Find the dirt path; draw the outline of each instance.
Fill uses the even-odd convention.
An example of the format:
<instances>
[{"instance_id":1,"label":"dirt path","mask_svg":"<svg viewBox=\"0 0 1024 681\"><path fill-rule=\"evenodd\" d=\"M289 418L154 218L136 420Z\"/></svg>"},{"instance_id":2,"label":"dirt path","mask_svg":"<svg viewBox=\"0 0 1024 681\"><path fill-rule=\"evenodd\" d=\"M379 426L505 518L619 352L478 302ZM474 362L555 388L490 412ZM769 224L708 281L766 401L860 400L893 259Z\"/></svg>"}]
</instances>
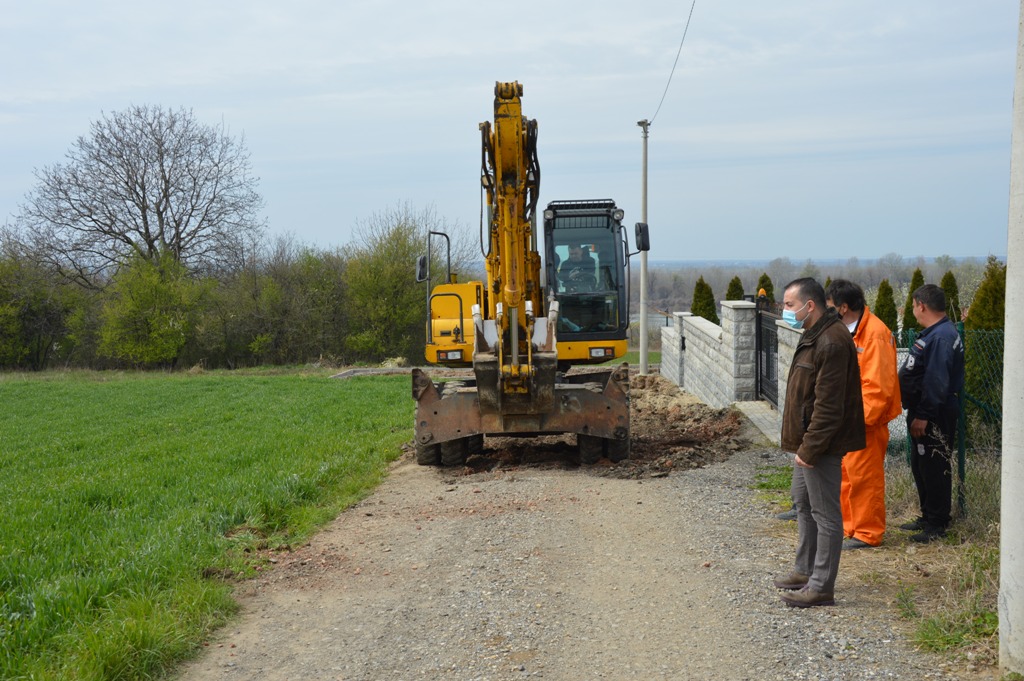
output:
<instances>
[{"instance_id":1,"label":"dirt path","mask_svg":"<svg viewBox=\"0 0 1024 681\"><path fill-rule=\"evenodd\" d=\"M729 606L701 556L679 543L679 526L665 520L678 514L664 482L598 478L570 471L534 470L451 484L435 471L407 462L398 466L375 496L347 514L311 544L281 562L270 577L252 586L243 598L245 616L184 679L280 679L519 678L536 670L548 678L586 678L590 668L604 678L655 678L672 669L718 669L722 648L743 654L743 639L728 620L708 620L708 613L724 612Z\"/></svg>"},{"instance_id":2,"label":"dirt path","mask_svg":"<svg viewBox=\"0 0 1024 681\"><path fill-rule=\"evenodd\" d=\"M571 462L571 447L555 442L534 446L489 440L487 456L458 473L416 466L406 455L372 496L344 514L303 549L279 556L272 572L241 587L242 617L210 645L204 657L184 667L179 678L194 681L229 679L319 679L371 681L381 679L879 679L972 679L907 646L889 603L893 589L858 578L869 556L846 557L838 586L839 607L803 611L784 607L769 582L773 573L790 568L793 530L773 519L749 487L759 466L785 464L785 455L764 445L743 448L736 415L708 409L658 382L633 395L636 457L629 465L580 467ZM709 463L713 465L683 472L667 472Z\"/></svg>"}]
</instances>

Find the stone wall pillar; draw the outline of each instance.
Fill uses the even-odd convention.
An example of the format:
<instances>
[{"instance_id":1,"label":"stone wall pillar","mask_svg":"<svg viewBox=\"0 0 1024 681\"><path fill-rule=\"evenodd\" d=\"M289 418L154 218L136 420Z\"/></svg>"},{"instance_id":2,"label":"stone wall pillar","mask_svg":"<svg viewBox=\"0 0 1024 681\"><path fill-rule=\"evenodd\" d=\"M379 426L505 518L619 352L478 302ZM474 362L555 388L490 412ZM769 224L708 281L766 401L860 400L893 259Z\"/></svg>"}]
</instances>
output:
<instances>
[{"instance_id":1,"label":"stone wall pillar","mask_svg":"<svg viewBox=\"0 0 1024 681\"><path fill-rule=\"evenodd\" d=\"M729 391L733 401L751 401L757 399L756 390L756 344L755 340L756 328L756 304L748 301L721 301L722 337L722 353L727 376L731 377L732 386Z\"/></svg>"}]
</instances>

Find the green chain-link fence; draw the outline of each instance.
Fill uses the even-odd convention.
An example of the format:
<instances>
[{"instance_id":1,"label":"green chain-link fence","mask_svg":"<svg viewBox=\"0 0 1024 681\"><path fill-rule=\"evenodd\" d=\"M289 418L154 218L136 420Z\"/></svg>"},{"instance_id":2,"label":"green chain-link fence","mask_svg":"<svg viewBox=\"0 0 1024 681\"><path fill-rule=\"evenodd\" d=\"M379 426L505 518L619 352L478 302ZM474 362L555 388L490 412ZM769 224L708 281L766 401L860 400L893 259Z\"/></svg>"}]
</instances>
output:
<instances>
[{"instance_id":1,"label":"green chain-link fence","mask_svg":"<svg viewBox=\"0 0 1024 681\"><path fill-rule=\"evenodd\" d=\"M958 504L962 515L964 511L964 483L968 461L973 457L981 457L988 460L997 459L1001 453L1003 353L1004 343L1004 330L964 330L963 323L957 323L965 350L965 387L960 401L961 409L957 436ZM889 423L890 437L888 455L909 461L911 447L905 418L900 417ZM902 367L908 357L908 349L919 333L911 330L900 334L895 334L898 348L898 365Z\"/></svg>"}]
</instances>

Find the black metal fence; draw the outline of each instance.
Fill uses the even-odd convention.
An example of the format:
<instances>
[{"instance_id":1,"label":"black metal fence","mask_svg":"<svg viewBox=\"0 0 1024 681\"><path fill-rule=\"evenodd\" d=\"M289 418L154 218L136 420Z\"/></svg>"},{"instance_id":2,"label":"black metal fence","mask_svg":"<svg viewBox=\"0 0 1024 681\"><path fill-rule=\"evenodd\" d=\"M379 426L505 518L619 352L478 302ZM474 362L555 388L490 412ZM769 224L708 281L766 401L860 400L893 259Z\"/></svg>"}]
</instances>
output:
<instances>
[{"instance_id":1,"label":"black metal fence","mask_svg":"<svg viewBox=\"0 0 1024 681\"><path fill-rule=\"evenodd\" d=\"M778 315L773 313L766 301L759 301L757 306L755 339L757 360L756 381L756 389L758 398L767 401L777 408L779 403L778 388L778 339L776 322L782 318Z\"/></svg>"}]
</instances>

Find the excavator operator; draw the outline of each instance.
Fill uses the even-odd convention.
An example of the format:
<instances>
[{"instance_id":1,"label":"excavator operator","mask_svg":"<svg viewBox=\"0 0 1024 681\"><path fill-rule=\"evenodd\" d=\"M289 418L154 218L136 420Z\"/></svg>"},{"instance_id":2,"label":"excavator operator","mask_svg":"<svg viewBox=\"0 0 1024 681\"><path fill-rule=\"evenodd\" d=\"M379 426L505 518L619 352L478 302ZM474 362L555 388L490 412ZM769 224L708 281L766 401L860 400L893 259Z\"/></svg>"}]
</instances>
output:
<instances>
[{"instance_id":1,"label":"excavator operator","mask_svg":"<svg viewBox=\"0 0 1024 681\"><path fill-rule=\"evenodd\" d=\"M593 290L596 285L596 261L582 244L575 243L569 245L569 258L560 265L559 272L559 279L566 291L572 292L579 291Z\"/></svg>"}]
</instances>

